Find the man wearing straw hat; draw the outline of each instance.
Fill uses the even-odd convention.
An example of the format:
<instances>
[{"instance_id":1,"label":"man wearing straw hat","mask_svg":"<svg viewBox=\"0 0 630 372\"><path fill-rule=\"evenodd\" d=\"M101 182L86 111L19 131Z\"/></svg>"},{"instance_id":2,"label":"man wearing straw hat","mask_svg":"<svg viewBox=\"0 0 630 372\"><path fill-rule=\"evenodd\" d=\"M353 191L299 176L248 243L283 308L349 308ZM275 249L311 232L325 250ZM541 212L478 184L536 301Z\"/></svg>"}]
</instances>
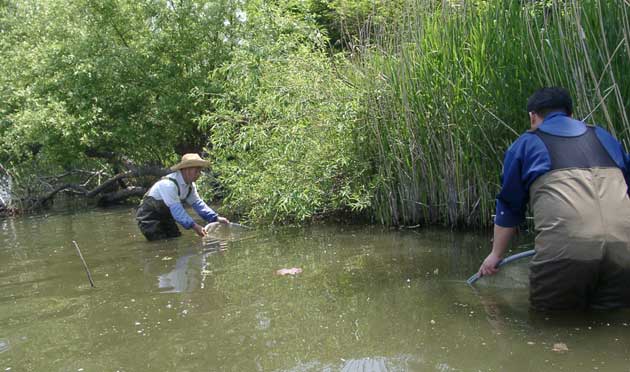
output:
<instances>
[{"instance_id":1,"label":"man wearing straw hat","mask_svg":"<svg viewBox=\"0 0 630 372\"><path fill-rule=\"evenodd\" d=\"M527 108L530 119L531 129L519 137L506 152L503 167L501 191L497 197L494 236L492 250L479 269L479 275L491 275L497 272L497 266L519 224L524 220L526 207L530 205L537 234L535 241L535 254L530 265L530 306L537 310L564 310L609 309L630 306L630 199L628 195L630 179L630 159L619 142L607 131L597 126L588 126L583 122L572 118L572 99L565 89L553 87L539 89L528 99Z\"/></svg>"},{"instance_id":2,"label":"man wearing straw hat","mask_svg":"<svg viewBox=\"0 0 630 372\"><path fill-rule=\"evenodd\" d=\"M195 153L189 153L182 156L181 161L170 168L174 172L167 175L154 184L144 196L136 214L136 218L139 227L144 236L150 241L181 236L180 232L176 225L176 221L186 229L193 229L197 235L202 237L206 235L205 230L193 220L183 207L184 202L190 205L202 219L208 222L219 222L228 224L229 220L219 215L200 199L194 182L199 178L202 168L208 168L211 164Z\"/></svg>"}]
</instances>

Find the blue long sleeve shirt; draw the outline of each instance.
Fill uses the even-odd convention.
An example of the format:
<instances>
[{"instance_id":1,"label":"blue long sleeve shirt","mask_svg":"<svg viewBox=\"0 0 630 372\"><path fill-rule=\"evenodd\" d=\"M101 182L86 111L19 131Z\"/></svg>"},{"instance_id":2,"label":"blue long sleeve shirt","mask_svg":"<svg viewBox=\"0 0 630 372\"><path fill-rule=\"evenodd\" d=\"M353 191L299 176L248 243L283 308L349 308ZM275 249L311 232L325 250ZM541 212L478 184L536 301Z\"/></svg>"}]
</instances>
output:
<instances>
[{"instance_id":1,"label":"blue long sleeve shirt","mask_svg":"<svg viewBox=\"0 0 630 372\"><path fill-rule=\"evenodd\" d=\"M533 182L539 177L551 170L551 159L544 143L533 131L528 131L520 136L506 151L501 178L502 187L496 199L496 211L495 224L504 227L515 227L524 220L529 197L529 189ZM543 132L556 136L567 137L573 137L583 135L587 129L583 122L571 118L564 113L556 112L548 115L537 129ZM622 146L610 133L599 127L595 127L595 132L597 137L614 162L623 172L627 185L630 185L630 156L624 151Z\"/></svg>"},{"instance_id":2,"label":"blue long sleeve shirt","mask_svg":"<svg viewBox=\"0 0 630 372\"><path fill-rule=\"evenodd\" d=\"M191 229L195 222L185 210L182 203L175 203L171 205L170 204L169 209L175 220L186 229ZM199 199L192 203L192 207L201 218L208 222L215 222L218 218L218 214L213 210L205 203Z\"/></svg>"}]
</instances>

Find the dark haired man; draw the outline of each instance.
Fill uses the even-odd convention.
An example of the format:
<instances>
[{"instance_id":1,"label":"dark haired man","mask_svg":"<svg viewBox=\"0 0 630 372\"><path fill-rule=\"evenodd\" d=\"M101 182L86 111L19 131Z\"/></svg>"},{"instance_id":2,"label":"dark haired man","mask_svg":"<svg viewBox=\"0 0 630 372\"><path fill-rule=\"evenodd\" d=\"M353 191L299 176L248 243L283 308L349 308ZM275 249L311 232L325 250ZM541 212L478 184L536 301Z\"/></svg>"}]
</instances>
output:
<instances>
[{"instance_id":1,"label":"dark haired man","mask_svg":"<svg viewBox=\"0 0 630 372\"><path fill-rule=\"evenodd\" d=\"M540 310L587 309L607 309L630 306L630 200L628 196L629 174L629 159L622 146L610 133L597 126L589 126L571 117L573 108L571 97L565 89L552 87L539 89L528 99L527 108L530 117L531 129L519 137L507 150L504 161L501 190L496 199L496 213L492 251L482 264L479 271L480 275L491 275L497 272L496 266L504 253L519 224L523 221L527 204L531 207L537 234L535 241L535 254L530 269L530 303L532 308Z\"/></svg>"}]
</instances>

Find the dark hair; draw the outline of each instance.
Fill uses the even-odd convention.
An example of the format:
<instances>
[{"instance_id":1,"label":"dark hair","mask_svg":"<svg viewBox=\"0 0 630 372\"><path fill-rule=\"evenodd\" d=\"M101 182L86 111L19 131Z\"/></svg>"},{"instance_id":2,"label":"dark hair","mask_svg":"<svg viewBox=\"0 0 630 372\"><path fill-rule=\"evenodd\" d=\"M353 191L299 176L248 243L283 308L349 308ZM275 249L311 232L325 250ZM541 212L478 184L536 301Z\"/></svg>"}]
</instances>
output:
<instances>
[{"instance_id":1,"label":"dark hair","mask_svg":"<svg viewBox=\"0 0 630 372\"><path fill-rule=\"evenodd\" d=\"M527 112L533 112L544 118L548 114L555 111L562 111L568 115L572 115L573 111L573 103L570 94L566 89L558 87L544 87L536 91L528 98L527 105Z\"/></svg>"}]
</instances>

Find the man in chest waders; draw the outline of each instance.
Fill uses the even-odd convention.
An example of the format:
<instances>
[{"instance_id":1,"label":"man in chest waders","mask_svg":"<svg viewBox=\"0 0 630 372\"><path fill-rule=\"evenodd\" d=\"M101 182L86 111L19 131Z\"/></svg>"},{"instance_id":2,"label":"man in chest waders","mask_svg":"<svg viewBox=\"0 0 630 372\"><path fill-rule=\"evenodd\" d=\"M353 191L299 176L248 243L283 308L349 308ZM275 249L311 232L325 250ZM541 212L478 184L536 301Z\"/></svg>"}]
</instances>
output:
<instances>
[{"instance_id":1,"label":"man in chest waders","mask_svg":"<svg viewBox=\"0 0 630 372\"><path fill-rule=\"evenodd\" d=\"M504 161L501 190L496 199L496 212L492 250L479 269L479 275L491 275L497 272L497 266L518 226L524 220L526 205L530 204L537 233L535 240L535 252L530 269L530 305L534 310L610 309L630 306L630 200L628 196L629 174L629 158L619 142L608 132L598 126L588 126L578 120L572 119L572 101L567 91L561 88L544 88L537 91L528 99L527 108L530 117L531 129L519 137L507 150Z\"/></svg>"},{"instance_id":2,"label":"man in chest waders","mask_svg":"<svg viewBox=\"0 0 630 372\"><path fill-rule=\"evenodd\" d=\"M197 154L192 153L183 155L181 162L169 168L174 172L167 175L153 185L144 196L136 214L136 218L139 227L144 236L150 241L181 236L175 221L186 229L193 229L197 235L202 237L206 235L204 229L193 220L183 207L184 202L190 205L202 219L208 222L219 222L227 224L230 222L226 218L221 217L199 198L194 181L199 178L202 168L209 168L209 162L203 159Z\"/></svg>"}]
</instances>

